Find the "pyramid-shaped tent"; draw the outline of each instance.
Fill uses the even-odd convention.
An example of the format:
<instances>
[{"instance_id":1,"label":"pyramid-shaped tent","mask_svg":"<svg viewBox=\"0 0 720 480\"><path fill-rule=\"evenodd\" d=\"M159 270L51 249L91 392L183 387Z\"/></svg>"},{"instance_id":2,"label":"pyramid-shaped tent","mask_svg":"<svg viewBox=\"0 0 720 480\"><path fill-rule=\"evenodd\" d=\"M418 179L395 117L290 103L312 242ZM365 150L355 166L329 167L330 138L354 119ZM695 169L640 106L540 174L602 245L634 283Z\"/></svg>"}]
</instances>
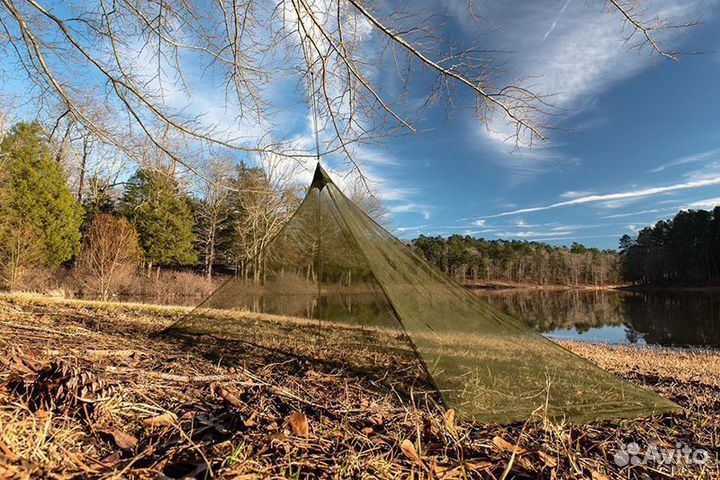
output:
<instances>
[{"instance_id":1,"label":"pyramid-shaped tent","mask_svg":"<svg viewBox=\"0 0 720 480\"><path fill-rule=\"evenodd\" d=\"M576 421L639 416L665 412L678 407L673 403L614 376L533 331L528 326L494 308L435 269L370 218L338 189L320 165L299 209L266 249L258 255L248 272L232 278L190 314L169 329L175 334L204 335L236 340L297 355L398 373L410 360L431 379L443 402L464 418L480 421L503 422L523 421L536 414Z\"/></svg>"}]
</instances>

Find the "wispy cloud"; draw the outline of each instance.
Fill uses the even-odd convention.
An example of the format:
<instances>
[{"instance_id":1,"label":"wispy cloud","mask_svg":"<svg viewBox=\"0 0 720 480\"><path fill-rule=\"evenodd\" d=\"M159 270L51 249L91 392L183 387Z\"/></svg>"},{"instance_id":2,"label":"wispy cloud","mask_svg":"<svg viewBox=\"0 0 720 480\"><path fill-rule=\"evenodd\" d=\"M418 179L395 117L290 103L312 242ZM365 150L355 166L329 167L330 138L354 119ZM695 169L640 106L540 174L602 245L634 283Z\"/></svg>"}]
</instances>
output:
<instances>
[{"instance_id":1,"label":"wispy cloud","mask_svg":"<svg viewBox=\"0 0 720 480\"><path fill-rule=\"evenodd\" d=\"M686 156L659 166L648 171L650 173L658 173L672 167L688 164L701 162L720 155L720 148L716 148L692 155Z\"/></svg>"},{"instance_id":2,"label":"wispy cloud","mask_svg":"<svg viewBox=\"0 0 720 480\"><path fill-rule=\"evenodd\" d=\"M562 198L567 198L572 199L590 195L594 193L593 191L567 191L559 195Z\"/></svg>"},{"instance_id":3,"label":"wispy cloud","mask_svg":"<svg viewBox=\"0 0 720 480\"><path fill-rule=\"evenodd\" d=\"M431 207L427 205L415 203L404 203L402 204L394 205L388 208L389 212L394 214L401 213L413 213L420 214L427 221L431 216Z\"/></svg>"},{"instance_id":4,"label":"wispy cloud","mask_svg":"<svg viewBox=\"0 0 720 480\"><path fill-rule=\"evenodd\" d=\"M526 238L551 237L560 237L568 235L573 233L572 229L571 231L535 231L529 230L527 231L515 231L499 232L496 236L503 238L521 238L528 239Z\"/></svg>"},{"instance_id":5,"label":"wispy cloud","mask_svg":"<svg viewBox=\"0 0 720 480\"><path fill-rule=\"evenodd\" d=\"M550 27L543 37L543 38L540 43L544 43L550 35L555 29L560 18L567 8L571 1L572 0L567 0L561 9Z\"/></svg>"},{"instance_id":6,"label":"wispy cloud","mask_svg":"<svg viewBox=\"0 0 720 480\"><path fill-rule=\"evenodd\" d=\"M594 235L574 236L558 237L542 237L532 238L531 240L540 242L541 241L546 241L571 240L591 239L614 238L618 238L623 234L604 234L602 235Z\"/></svg>"},{"instance_id":7,"label":"wispy cloud","mask_svg":"<svg viewBox=\"0 0 720 480\"><path fill-rule=\"evenodd\" d=\"M716 185L720 185L720 176L670 185L639 189L616 193L584 196L565 201L553 203L548 205L518 209L487 216L479 217L483 219L495 218L521 214L548 210L568 206L578 205L633 198L646 197L670 192Z\"/></svg>"},{"instance_id":8,"label":"wispy cloud","mask_svg":"<svg viewBox=\"0 0 720 480\"><path fill-rule=\"evenodd\" d=\"M720 197L715 197L702 200L694 201L684 204L679 204L675 206L662 208L655 208L609 215L600 216L601 219L615 219L654 214L665 215L676 213L680 210L693 209L711 209L720 204ZM677 200L672 200L673 204L677 202Z\"/></svg>"},{"instance_id":9,"label":"wispy cloud","mask_svg":"<svg viewBox=\"0 0 720 480\"><path fill-rule=\"evenodd\" d=\"M683 208L686 209L703 209L707 210L715 208L716 206L720 206L720 197L708 198L710 199L701 200L690 203Z\"/></svg>"},{"instance_id":10,"label":"wispy cloud","mask_svg":"<svg viewBox=\"0 0 720 480\"><path fill-rule=\"evenodd\" d=\"M612 219L623 218L642 215L652 214L672 211L677 209L669 208L664 208L662 209L649 209L631 212L601 216L600 218L605 219Z\"/></svg>"},{"instance_id":11,"label":"wispy cloud","mask_svg":"<svg viewBox=\"0 0 720 480\"><path fill-rule=\"evenodd\" d=\"M515 53L504 68L527 80L527 87L533 91L546 96L546 100L559 109L566 118L586 110L594 103L594 99L621 81L635 75L652 66L655 59L648 50L639 51L628 48L624 23L618 14L608 14L603 2L565 2L558 14L555 0L540 0L531 2L514 2L499 8L488 2L482 6L481 14L498 26L499 35L503 35L504 48ZM501 161L510 171L526 177L550 170L571 159L554 144L548 148L526 148L528 139L520 138L520 148L508 139L513 137L515 126L499 114L491 116L487 128L481 129L483 137L505 154ZM653 14L674 22L698 18L713 4L713 0L656 0L652 5ZM663 46L671 49L682 36L673 31L662 36ZM559 123L563 116L548 117L540 114L535 123ZM509 31L524 32L511 37L507 45ZM569 17L572 21L558 22L561 15Z\"/></svg>"}]
</instances>

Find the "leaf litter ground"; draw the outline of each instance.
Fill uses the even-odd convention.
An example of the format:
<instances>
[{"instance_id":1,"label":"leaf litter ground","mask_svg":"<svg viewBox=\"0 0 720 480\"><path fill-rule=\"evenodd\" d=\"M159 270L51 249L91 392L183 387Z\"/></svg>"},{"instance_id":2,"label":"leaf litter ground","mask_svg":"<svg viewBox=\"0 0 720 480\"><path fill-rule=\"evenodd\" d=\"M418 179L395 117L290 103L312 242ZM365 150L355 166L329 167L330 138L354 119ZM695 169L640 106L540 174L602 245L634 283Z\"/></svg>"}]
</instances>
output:
<instances>
[{"instance_id":1,"label":"leaf litter ground","mask_svg":"<svg viewBox=\"0 0 720 480\"><path fill-rule=\"evenodd\" d=\"M156 334L187 310L179 308L59 300L27 295L2 295L0 305L0 478L403 478L410 475L425 478L720 478L717 455L720 439L720 356L717 352L623 347L568 343L570 349L633 383L652 389L685 407L683 412L656 417L581 425L555 424L538 417L522 425L476 425L456 420L454 411L441 408L413 358L400 350L389 359L375 351L322 344L322 355L310 362L306 357L215 338L178 339ZM631 441L672 449L679 443L711 453L703 466L686 462L617 465L613 456ZM354 367L347 355L357 355L357 366L372 360L372 365L395 364L391 374L381 375Z\"/></svg>"}]
</instances>

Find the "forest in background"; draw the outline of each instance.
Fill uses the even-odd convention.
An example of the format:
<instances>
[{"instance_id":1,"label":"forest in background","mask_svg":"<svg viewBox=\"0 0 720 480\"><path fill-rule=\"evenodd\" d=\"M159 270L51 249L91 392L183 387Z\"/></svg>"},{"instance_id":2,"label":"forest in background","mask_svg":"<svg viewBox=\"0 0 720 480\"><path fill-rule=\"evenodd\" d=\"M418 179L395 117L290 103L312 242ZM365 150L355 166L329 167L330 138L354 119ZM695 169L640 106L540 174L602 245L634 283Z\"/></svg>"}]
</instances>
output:
<instances>
[{"instance_id":1,"label":"forest in background","mask_svg":"<svg viewBox=\"0 0 720 480\"><path fill-rule=\"evenodd\" d=\"M720 205L711 210L682 210L672 219L658 221L655 225L641 229L634 238L626 234L619 239L619 250L601 250L574 243L570 246L553 246L538 242L510 240L490 240L468 236L453 235L446 238L421 236L411 242L414 249L428 261L461 283L504 282L541 285L586 286L603 286L623 284L646 286L707 286L720 284Z\"/></svg>"},{"instance_id":2,"label":"forest in background","mask_svg":"<svg viewBox=\"0 0 720 480\"><path fill-rule=\"evenodd\" d=\"M685 285L698 285L703 286L720 284L720 206L716 206L712 211L700 210L684 210L676 214L673 219L658 221L655 225L641 229L634 238L627 234L620 239L620 253L623 259L623 276L627 281L641 285L660 285L664 286Z\"/></svg>"},{"instance_id":3,"label":"forest in background","mask_svg":"<svg viewBox=\"0 0 720 480\"><path fill-rule=\"evenodd\" d=\"M119 170L91 170L86 157L67 159L62 147L52 143L40 123L20 123L5 132L0 143L0 280L2 288L46 291L59 288L70 294L103 298L115 295L167 297L208 295L223 275L252 275L252 260L279 231L298 206L304 186L297 184L295 174L268 160L252 167L225 157L205 162L203 182L190 182L162 152L148 145L145 163L121 177ZM682 211L673 219L642 229L634 239L626 235L620 241L620 251L592 249L575 242L568 247L528 241L494 240L457 235L446 238L421 236L408 244L432 264L462 283L472 285L487 282L574 286L606 286L629 282L645 285L714 284L720 274L720 210L713 211ZM375 219L386 213L378 200L355 188L348 195ZM71 162L81 167L71 172L68 166Z\"/></svg>"},{"instance_id":4,"label":"forest in background","mask_svg":"<svg viewBox=\"0 0 720 480\"><path fill-rule=\"evenodd\" d=\"M569 246L552 246L545 243L513 240L490 240L468 236L453 235L446 238L421 236L411 242L413 248L427 260L441 270L461 283L473 284L492 281L540 285L587 286L601 286L616 285L621 282L621 259L616 251L585 247L577 242Z\"/></svg>"},{"instance_id":5,"label":"forest in background","mask_svg":"<svg viewBox=\"0 0 720 480\"><path fill-rule=\"evenodd\" d=\"M50 140L40 123L20 123L7 130L0 143L0 280L4 288L37 290L60 289L85 295L95 295L104 299L113 294L168 296L191 294L204 296L212 290L215 265L222 265L226 272L245 273L250 261L279 230L299 203L299 189L289 174L269 162L252 167L228 158L217 158L207 162L203 173L207 181L191 183L161 151L148 146L145 152L146 162L122 179L120 167L109 171L90 167L85 156L78 162ZM69 163L80 163L79 171L70 172Z\"/></svg>"}]
</instances>

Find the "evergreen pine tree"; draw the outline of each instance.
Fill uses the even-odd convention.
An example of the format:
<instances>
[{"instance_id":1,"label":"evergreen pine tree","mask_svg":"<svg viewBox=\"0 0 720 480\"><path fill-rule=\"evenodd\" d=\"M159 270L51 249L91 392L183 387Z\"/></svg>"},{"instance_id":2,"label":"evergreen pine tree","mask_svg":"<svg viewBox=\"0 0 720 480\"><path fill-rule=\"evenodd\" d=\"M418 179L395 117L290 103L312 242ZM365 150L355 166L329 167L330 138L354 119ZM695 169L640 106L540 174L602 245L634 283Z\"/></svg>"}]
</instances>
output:
<instances>
[{"instance_id":1,"label":"evergreen pine tree","mask_svg":"<svg viewBox=\"0 0 720 480\"><path fill-rule=\"evenodd\" d=\"M0 151L3 155L5 199L0 207L5 223L19 225L37 232L41 253L38 257L40 262L48 266L56 266L71 259L78 250L81 237L82 209L77 203L67 184L66 176L61 165L53 159L41 126L37 122L29 123L21 122L14 126L0 145Z\"/></svg>"},{"instance_id":2,"label":"evergreen pine tree","mask_svg":"<svg viewBox=\"0 0 720 480\"><path fill-rule=\"evenodd\" d=\"M146 260L152 264L163 265L187 265L195 263L198 258L195 250L194 219L189 199L181 194L174 179L162 173L139 169L129 181L121 202L121 212L135 225Z\"/></svg>"}]
</instances>

